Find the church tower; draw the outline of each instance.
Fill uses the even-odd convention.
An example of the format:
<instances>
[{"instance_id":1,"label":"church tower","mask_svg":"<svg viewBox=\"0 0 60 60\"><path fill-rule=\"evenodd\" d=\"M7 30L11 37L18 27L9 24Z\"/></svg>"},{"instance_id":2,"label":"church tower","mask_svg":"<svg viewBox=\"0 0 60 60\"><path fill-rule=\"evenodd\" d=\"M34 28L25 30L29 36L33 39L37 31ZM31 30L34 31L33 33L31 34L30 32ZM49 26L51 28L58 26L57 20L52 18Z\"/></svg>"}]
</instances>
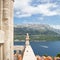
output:
<instances>
[{"instance_id":1,"label":"church tower","mask_svg":"<svg viewBox=\"0 0 60 60\"><path fill-rule=\"evenodd\" d=\"M24 46L23 58L22 60L37 60L34 53L32 48L29 43L29 36L27 32L26 38L25 47Z\"/></svg>"},{"instance_id":2,"label":"church tower","mask_svg":"<svg viewBox=\"0 0 60 60\"><path fill-rule=\"evenodd\" d=\"M3 56L4 57L3 60L13 60L13 11L14 7L13 9L14 1L15 0L0 0L0 30L4 31L4 34L5 32L4 38L3 51L4 51Z\"/></svg>"}]
</instances>

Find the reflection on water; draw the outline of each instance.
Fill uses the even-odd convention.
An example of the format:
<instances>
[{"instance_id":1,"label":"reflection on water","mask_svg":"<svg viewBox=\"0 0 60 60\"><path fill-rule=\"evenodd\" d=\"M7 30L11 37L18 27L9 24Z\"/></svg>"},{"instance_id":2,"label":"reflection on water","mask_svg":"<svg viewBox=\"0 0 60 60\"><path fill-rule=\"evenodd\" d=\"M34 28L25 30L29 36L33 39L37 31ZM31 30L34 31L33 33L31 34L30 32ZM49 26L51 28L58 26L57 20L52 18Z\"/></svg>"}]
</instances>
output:
<instances>
[{"instance_id":1,"label":"reflection on water","mask_svg":"<svg viewBox=\"0 0 60 60\"><path fill-rule=\"evenodd\" d=\"M48 48L48 46L45 46L41 45L41 47L46 48Z\"/></svg>"}]
</instances>

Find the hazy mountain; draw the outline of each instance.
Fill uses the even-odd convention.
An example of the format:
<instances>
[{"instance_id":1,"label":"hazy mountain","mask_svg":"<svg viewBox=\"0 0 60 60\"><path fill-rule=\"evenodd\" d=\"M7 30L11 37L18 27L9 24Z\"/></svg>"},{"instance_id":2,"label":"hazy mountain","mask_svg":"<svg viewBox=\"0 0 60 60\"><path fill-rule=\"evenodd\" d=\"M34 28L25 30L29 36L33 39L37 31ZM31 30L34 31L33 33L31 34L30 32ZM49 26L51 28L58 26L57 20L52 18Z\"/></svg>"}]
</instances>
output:
<instances>
[{"instance_id":1,"label":"hazy mountain","mask_svg":"<svg viewBox=\"0 0 60 60\"><path fill-rule=\"evenodd\" d=\"M49 29L51 30L59 34L60 34L60 25L56 26L56 25L51 26L53 25L50 25L51 28Z\"/></svg>"},{"instance_id":2,"label":"hazy mountain","mask_svg":"<svg viewBox=\"0 0 60 60\"><path fill-rule=\"evenodd\" d=\"M52 27L48 25L44 24L23 24L25 25L21 24L20 25L16 25L14 26L14 30L15 34L19 34L23 35L27 33L31 34L32 35L38 35L42 34L49 35L58 35L58 34L60 31L60 30L55 29Z\"/></svg>"}]
</instances>

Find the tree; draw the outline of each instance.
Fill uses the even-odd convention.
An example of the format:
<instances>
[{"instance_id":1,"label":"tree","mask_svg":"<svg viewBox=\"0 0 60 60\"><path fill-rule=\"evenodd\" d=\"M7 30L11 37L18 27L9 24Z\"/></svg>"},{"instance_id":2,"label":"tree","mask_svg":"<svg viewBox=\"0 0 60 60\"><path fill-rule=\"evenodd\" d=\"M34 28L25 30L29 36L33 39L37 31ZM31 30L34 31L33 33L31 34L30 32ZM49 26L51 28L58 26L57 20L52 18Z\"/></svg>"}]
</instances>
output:
<instances>
[{"instance_id":1,"label":"tree","mask_svg":"<svg viewBox=\"0 0 60 60\"><path fill-rule=\"evenodd\" d=\"M58 53L56 57L60 57L60 53Z\"/></svg>"}]
</instances>

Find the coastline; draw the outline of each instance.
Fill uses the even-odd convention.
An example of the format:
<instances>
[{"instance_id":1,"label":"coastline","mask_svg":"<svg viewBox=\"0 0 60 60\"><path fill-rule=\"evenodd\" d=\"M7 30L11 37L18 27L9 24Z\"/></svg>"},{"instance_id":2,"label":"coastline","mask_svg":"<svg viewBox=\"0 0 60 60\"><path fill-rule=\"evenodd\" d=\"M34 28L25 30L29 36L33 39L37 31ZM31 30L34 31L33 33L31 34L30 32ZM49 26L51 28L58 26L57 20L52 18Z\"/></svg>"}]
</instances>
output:
<instances>
[{"instance_id":1,"label":"coastline","mask_svg":"<svg viewBox=\"0 0 60 60\"><path fill-rule=\"evenodd\" d=\"M30 42L48 42L53 41L51 42L56 41L60 41L60 40L30 40ZM25 40L14 40L14 42L25 42Z\"/></svg>"}]
</instances>

